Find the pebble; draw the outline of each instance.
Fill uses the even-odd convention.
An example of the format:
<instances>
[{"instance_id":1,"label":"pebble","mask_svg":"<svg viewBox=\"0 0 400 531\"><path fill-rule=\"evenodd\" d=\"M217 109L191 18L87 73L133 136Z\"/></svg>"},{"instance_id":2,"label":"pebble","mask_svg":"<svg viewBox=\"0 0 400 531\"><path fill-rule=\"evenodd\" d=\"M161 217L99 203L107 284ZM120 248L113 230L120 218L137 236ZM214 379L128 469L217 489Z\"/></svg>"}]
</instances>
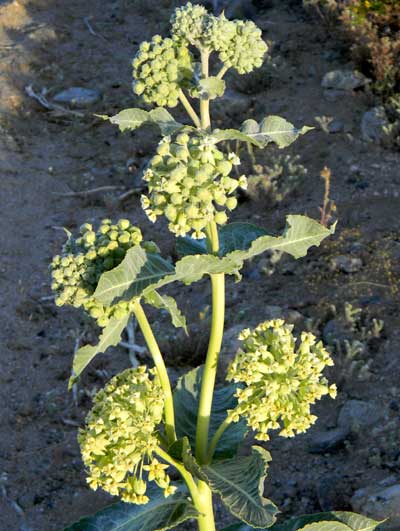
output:
<instances>
[{"instance_id":1,"label":"pebble","mask_svg":"<svg viewBox=\"0 0 400 531\"><path fill-rule=\"evenodd\" d=\"M350 432L350 430L345 427L339 427L334 429L323 431L314 432L312 436L308 446L308 450L310 453L321 454L332 452L343 446L343 444Z\"/></svg>"},{"instance_id":2,"label":"pebble","mask_svg":"<svg viewBox=\"0 0 400 531\"><path fill-rule=\"evenodd\" d=\"M366 85L367 79L360 73L356 71L346 70L335 70L329 72L325 74L322 81L321 86L326 89L332 89L346 91L351 91L355 89L360 88Z\"/></svg>"},{"instance_id":3,"label":"pebble","mask_svg":"<svg viewBox=\"0 0 400 531\"><path fill-rule=\"evenodd\" d=\"M53 100L58 103L68 104L72 107L80 108L84 108L89 106L95 103L101 99L101 92L96 89L91 89L79 87L71 87L71 88L64 90L60 92L54 96Z\"/></svg>"},{"instance_id":4,"label":"pebble","mask_svg":"<svg viewBox=\"0 0 400 531\"><path fill-rule=\"evenodd\" d=\"M378 527L383 531L399 531L400 527L400 483L389 486L383 486L381 481L381 486L374 485L357 490L351 498L351 504L354 511L364 514L378 520L389 519Z\"/></svg>"},{"instance_id":5,"label":"pebble","mask_svg":"<svg viewBox=\"0 0 400 531\"><path fill-rule=\"evenodd\" d=\"M348 339L348 331L344 325L342 321L335 319L330 319L325 325L323 329L322 335L323 337L323 341L328 344L333 345L335 341L343 342L344 340Z\"/></svg>"},{"instance_id":6,"label":"pebble","mask_svg":"<svg viewBox=\"0 0 400 531\"><path fill-rule=\"evenodd\" d=\"M338 119L334 119L327 125L327 129L330 134L334 134L339 133L344 131L345 127L344 123L340 120Z\"/></svg>"},{"instance_id":7,"label":"pebble","mask_svg":"<svg viewBox=\"0 0 400 531\"><path fill-rule=\"evenodd\" d=\"M350 400L344 404L340 411L337 423L339 427L353 432L358 430L360 428L375 426L382 417L381 405L371 401Z\"/></svg>"},{"instance_id":8,"label":"pebble","mask_svg":"<svg viewBox=\"0 0 400 531\"><path fill-rule=\"evenodd\" d=\"M379 106L375 107L364 113L361 123L361 131L363 139L368 142L380 143L388 137L383 128L389 126L389 122L384 106Z\"/></svg>"},{"instance_id":9,"label":"pebble","mask_svg":"<svg viewBox=\"0 0 400 531\"><path fill-rule=\"evenodd\" d=\"M330 263L332 271L338 270L349 274L358 272L362 268L363 264L360 258L343 255L339 255L331 259Z\"/></svg>"},{"instance_id":10,"label":"pebble","mask_svg":"<svg viewBox=\"0 0 400 531\"><path fill-rule=\"evenodd\" d=\"M323 96L327 101L331 102L335 102L339 100L348 95L348 91L335 89L325 89L323 92Z\"/></svg>"}]
</instances>

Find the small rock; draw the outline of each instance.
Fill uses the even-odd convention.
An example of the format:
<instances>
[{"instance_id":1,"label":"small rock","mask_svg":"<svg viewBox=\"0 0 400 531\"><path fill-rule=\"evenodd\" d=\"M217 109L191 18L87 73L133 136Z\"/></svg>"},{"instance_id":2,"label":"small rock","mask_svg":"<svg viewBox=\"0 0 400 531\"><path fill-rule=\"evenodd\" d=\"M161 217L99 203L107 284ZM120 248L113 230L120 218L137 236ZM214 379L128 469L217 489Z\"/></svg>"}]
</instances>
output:
<instances>
[{"instance_id":1,"label":"small rock","mask_svg":"<svg viewBox=\"0 0 400 531\"><path fill-rule=\"evenodd\" d=\"M400 484L395 484L385 488L374 486L368 487L357 490L351 499L351 504L354 511L364 514L378 520L389 519L378 527L384 531L398 531L400 528Z\"/></svg>"},{"instance_id":2,"label":"small rock","mask_svg":"<svg viewBox=\"0 0 400 531\"><path fill-rule=\"evenodd\" d=\"M348 95L348 91L343 90L331 89L325 89L323 92L323 96L327 101L331 102L335 102L339 100Z\"/></svg>"},{"instance_id":3,"label":"small rock","mask_svg":"<svg viewBox=\"0 0 400 531\"><path fill-rule=\"evenodd\" d=\"M382 412L379 404L371 401L367 402L359 400L350 400L344 404L340 411L337 423L339 427L352 431L357 431L358 429L375 425L382 417Z\"/></svg>"},{"instance_id":4,"label":"small rock","mask_svg":"<svg viewBox=\"0 0 400 531\"><path fill-rule=\"evenodd\" d=\"M329 345L333 345L337 341L341 343L348 338L348 331L342 321L335 319L330 319L325 325L322 333L323 341Z\"/></svg>"},{"instance_id":5,"label":"small rock","mask_svg":"<svg viewBox=\"0 0 400 531\"><path fill-rule=\"evenodd\" d=\"M87 107L95 103L101 99L101 92L96 89L91 89L79 87L72 87L59 93L54 96L53 100L58 103L62 103L70 105L71 107L82 108Z\"/></svg>"},{"instance_id":6,"label":"small rock","mask_svg":"<svg viewBox=\"0 0 400 531\"><path fill-rule=\"evenodd\" d=\"M385 133L384 128L389 126L389 122L384 106L378 106L364 113L361 123L361 131L363 139L368 142L372 142L379 143L386 139L388 135Z\"/></svg>"},{"instance_id":7,"label":"small rock","mask_svg":"<svg viewBox=\"0 0 400 531\"><path fill-rule=\"evenodd\" d=\"M312 437L309 444L308 449L310 453L322 454L334 451L341 447L346 439L350 432L347 428L343 427L339 427L334 429L323 431L315 432Z\"/></svg>"},{"instance_id":8,"label":"small rock","mask_svg":"<svg viewBox=\"0 0 400 531\"><path fill-rule=\"evenodd\" d=\"M322 81L321 86L326 89L331 89L347 91L351 91L355 89L360 88L366 85L367 79L360 73L356 71L346 70L335 70L329 72L325 74Z\"/></svg>"},{"instance_id":9,"label":"small rock","mask_svg":"<svg viewBox=\"0 0 400 531\"><path fill-rule=\"evenodd\" d=\"M335 134L344 131L345 126L343 122L341 120L337 119L333 119L327 126L327 129L330 134Z\"/></svg>"},{"instance_id":10,"label":"small rock","mask_svg":"<svg viewBox=\"0 0 400 531\"><path fill-rule=\"evenodd\" d=\"M330 263L332 271L338 270L347 273L356 273L362 268L363 264L360 258L343 255L339 255L339 256L332 258Z\"/></svg>"}]
</instances>

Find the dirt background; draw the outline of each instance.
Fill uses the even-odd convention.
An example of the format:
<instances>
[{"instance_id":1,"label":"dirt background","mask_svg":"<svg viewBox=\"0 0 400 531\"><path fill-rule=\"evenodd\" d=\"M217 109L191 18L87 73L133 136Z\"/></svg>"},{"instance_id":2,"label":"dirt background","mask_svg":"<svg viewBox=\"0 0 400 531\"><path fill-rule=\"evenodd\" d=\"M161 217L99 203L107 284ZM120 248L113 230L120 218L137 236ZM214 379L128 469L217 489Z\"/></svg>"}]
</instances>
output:
<instances>
[{"instance_id":1,"label":"dirt background","mask_svg":"<svg viewBox=\"0 0 400 531\"><path fill-rule=\"evenodd\" d=\"M146 238L158 241L165 255L175 257L174 241L162 222L152 226L141 212L138 195L120 196L140 184L140 171L158 140L153 131L141 131L124 135L92 114L112 114L135 104L130 88L132 56L141 40L166 31L173 1L113 0L0 1L0 77L1 261L0 466L0 530L55 531L110 502L109 496L87 489L76 439L77 430L91 404L90 397L111 375L129 365L127 351L122 347L98 358L84 374L75 400L66 390L74 346L95 339L95 328L78 312L56 308L51 297L48 264L65 239L61 226L73 231L84 221L128 217L142 228ZM296 142L286 153L299 156L308 173L303 185L276 206L260 194L258 200L245 198L231 219L253 222L276 231L283 228L286 213L301 213L318 219L324 190L319 173L326 164L332 170L332 198L336 203L339 222L335 236L298 262L284 257L274 268L266 258L248 264L241 285L228 281L227 327L253 325L280 310L299 328L309 328L326 337L331 331L340 344L330 341L337 365L329 375L340 384L337 401L324 401L316 407L320 422L307 434L290 441L276 437L269 446L273 459L266 491L286 515L332 509L349 509L355 490L382 481L400 481L399 427L400 417L398 362L400 340L398 287L400 250L399 217L400 153L361 141L360 116L376 102L368 90L353 91L332 102L324 98L320 80L328 70L352 68L346 45L303 10L300 1L260 1L251 12L272 45L272 61L254 79L233 77L228 104L214 104L215 124L237 125L245 118L279 113L298 125L316 125L315 116L330 116L342 121L342 131L332 135L317 128ZM206 282L183 289L172 288L188 318L192 335L188 341L170 327L167 317L150 311L172 375L201 363L204 353L210 291ZM38 94L45 87L47 100L62 89L77 86L101 90L102 99L77 115L47 109L25 93L28 85ZM373 411L325 452L318 448L318 437L332 437L342 405L357 399ZM362 309L361 319L351 325L344 317L345 302ZM362 350L352 359L345 355L345 340L362 342ZM347 273L336 263L338 255L356 260L355 272ZM384 321L384 329L376 338L367 335L374 317ZM256 155L258 163L266 163L275 153L273 149ZM104 186L115 187L86 195L65 195ZM246 155L244 169L250 171Z\"/></svg>"}]
</instances>

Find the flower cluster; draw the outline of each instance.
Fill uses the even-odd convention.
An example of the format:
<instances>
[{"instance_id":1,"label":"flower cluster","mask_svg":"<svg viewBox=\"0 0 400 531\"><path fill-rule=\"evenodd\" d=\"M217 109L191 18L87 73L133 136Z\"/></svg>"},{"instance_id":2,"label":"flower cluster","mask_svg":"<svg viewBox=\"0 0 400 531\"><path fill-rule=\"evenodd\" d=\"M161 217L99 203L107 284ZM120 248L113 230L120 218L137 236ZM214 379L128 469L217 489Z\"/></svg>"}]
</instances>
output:
<instances>
[{"instance_id":1,"label":"flower cluster","mask_svg":"<svg viewBox=\"0 0 400 531\"><path fill-rule=\"evenodd\" d=\"M170 484L170 479L166 471L169 466L158 461L154 454L158 444L156 428L162 420L164 403L162 389L154 370L148 371L144 365L134 369L128 369L113 378L94 398L94 406L87 416L85 429L80 430L78 439L81 449L82 457L88 473L87 480L91 488L95 490L99 487L113 495L118 495L126 502L145 505L149 500L146 495L147 481L153 481L164 490L164 495L169 496L177 489Z\"/></svg>"},{"instance_id":2,"label":"flower cluster","mask_svg":"<svg viewBox=\"0 0 400 531\"><path fill-rule=\"evenodd\" d=\"M136 94L142 96L146 103L154 103L159 106L175 107L177 105L179 96L179 90L190 85L193 77L193 59L188 47L173 39L169 38L162 39L161 36L157 35L149 42L143 42L133 60L133 76L134 78L133 89Z\"/></svg>"},{"instance_id":3,"label":"flower cluster","mask_svg":"<svg viewBox=\"0 0 400 531\"><path fill-rule=\"evenodd\" d=\"M185 6L176 9L171 19L171 26L172 24L171 34L181 42L189 43L200 48L213 48L216 39L215 30L215 21L218 19L212 15L201 5L194 5L189 2Z\"/></svg>"},{"instance_id":4,"label":"flower cluster","mask_svg":"<svg viewBox=\"0 0 400 531\"><path fill-rule=\"evenodd\" d=\"M267 44L263 41L261 30L251 21L243 21L239 20L233 21L229 21L222 15L215 21L216 30L215 48L219 53L219 57L222 63L227 67L233 67L240 74L246 74L262 66L263 59L268 49Z\"/></svg>"},{"instance_id":5,"label":"flower cluster","mask_svg":"<svg viewBox=\"0 0 400 531\"><path fill-rule=\"evenodd\" d=\"M181 41L194 45L201 49L216 50L219 54L219 58L226 67L233 67L241 74L248 73L262 65L263 59L268 48L262 37L261 31L252 21L228 20L223 14L218 17L209 14L203 6L193 5L189 2L183 7L176 10L171 20L172 24L172 35Z\"/></svg>"},{"instance_id":6,"label":"flower cluster","mask_svg":"<svg viewBox=\"0 0 400 531\"><path fill-rule=\"evenodd\" d=\"M117 224L113 224L110 219L103 219L97 232L90 223L85 223L80 229L80 236L74 239L71 235L63 248L61 254L54 257L50 267L52 278L52 289L56 294L56 302L58 306L71 305L77 308L82 306L98 322L99 326L106 326L111 317L121 318L130 311L130 302L122 301L110 307L105 307L92 297L102 273L115 267L121 262L129 248L142 243L142 235L140 229L134 226L126 219L119 220Z\"/></svg>"},{"instance_id":7,"label":"flower cluster","mask_svg":"<svg viewBox=\"0 0 400 531\"><path fill-rule=\"evenodd\" d=\"M282 319L263 322L253 330L244 329L238 338L244 342L228 370L227 379L241 384L237 390L238 406L229 412L231 419L236 422L241 416L245 417L249 426L257 432L256 438L260 440L269 440L268 430L280 429L280 436L289 437L307 430L315 421L317 417L310 412L310 406L325 395L336 396L336 385L328 385L327 379L321 375L326 366L334 365L330 355L311 333L303 332L299 343L296 348L296 340L292 333L293 326L285 324Z\"/></svg>"},{"instance_id":8,"label":"flower cluster","mask_svg":"<svg viewBox=\"0 0 400 531\"><path fill-rule=\"evenodd\" d=\"M244 176L236 179L229 176L233 166L240 163L239 157L232 153L227 155L217 149L215 145L197 133L189 134L180 132L172 142L171 137L165 137L160 143L157 149L157 153L150 161L147 169L144 174L144 179L148 182L149 196L142 196L142 205L150 220L154 222L158 216L165 215L169 222L169 229L178 236L183 236L190 232L194 238L203 238L206 225L211 221L215 221L219 226L227 222L227 215L225 210L232 210L237 206L237 201L233 194L238 187L245 188L247 182Z\"/></svg>"}]
</instances>

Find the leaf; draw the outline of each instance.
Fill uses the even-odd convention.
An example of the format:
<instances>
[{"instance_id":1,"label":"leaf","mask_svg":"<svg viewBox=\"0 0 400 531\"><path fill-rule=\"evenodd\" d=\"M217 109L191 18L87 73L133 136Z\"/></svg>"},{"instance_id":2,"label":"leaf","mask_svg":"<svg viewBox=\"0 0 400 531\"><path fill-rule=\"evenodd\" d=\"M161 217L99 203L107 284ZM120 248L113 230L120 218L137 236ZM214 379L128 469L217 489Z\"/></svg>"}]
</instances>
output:
<instances>
[{"instance_id":1,"label":"leaf","mask_svg":"<svg viewBox=\"0 0 400 531\"><path fill-rule=\"evenodd\" d=\"M259 527L271 526L276 520L275 516L278 512L277 507L268 499L263 497L264 485L268 464L271 459L269 452L258 446L253 446L251 456L239 456L232 459L201 466L201 472L205 475L208 484L212 490L220 495L223 502L232 514L241 520L252 526Z\"/></svg>"},{"instance_id":2,"label":"leaf","mask_svg":"<svg viewBox=\"0 0 400 531\"><path fill-rule=\"evenodd\" d=\"M227 224L221 227L219 231L220 245L220 255L224 256L236 250L248 250L252 242L258 238L267 234L266 230L249 223L234 222L234 223Z\"/></svg>"},{"instance_id":3,"label":"leaf","mask_svg":"<svg viewBox=\"0 0 400 531\"><path fill-rule=\"evenodd\" d=\"M89 345L84 346L77 350L74 356L73 365L73 375L70 379L68 388L71 389L72 386L81 373L95 356L100 353L104 353L110 346L114 346L118 344L121 338L121 335L129 320L130 316L129 314L121 319L111 318L109 323L103 330L101 335L100 335L98 344L93 346Z\"/></svg>"},{"instance_id":4,"label":"leaf","mask_svg":"<svg viewBox=\"0 0 400 531\"><path fill-rule=\"evenodd\" d=\"M183 237L178 237L176 241L176 250L179 255L184 256L200 254L207 254L206 244L205 243L206 239L194 239L187 236Z\"/></svg>"},{"instance_id":5,"label":"leaf","mask_svg":"<svg viewBox=\"0 0 400 531\"><path fill-rule=\"evenodd\" d=\"M179 412L176 418L176 429L178 438L188 437L190 445L194 447L195 443L196 429L203 365L188 372L179 379L174 392L174 400L175 410ZM219 426L225 420L227 410L235 407L237 403L236 399L234 395L236 391L236 385L230 384L220 388L216 388L213 400L211 421L210 426L210 440ZM241 421L240 422L231 424L222 436L216 449L215 458L219 459L234 456L247 433L247 428L245 422Z\"/></svg>"},{"instance_id":6,"label":"leaf","mask_svg":"<svg viewBox=\"0 0 400 531\"><path fill-rule=\"evenodd\" d=\"M317 513L310 515L305 515L292 518L284 523L276 524L268 528L268 531L346 531L374 531L381 522L376 521L358 514L347 512L336 511L336 512ZM254 528L241 523L237 523L223 529L222 531L249 531ZM330 527L321 527L329 524ZM340 527L332 527L335 525Z\"/></svg>"},{"instance_id":7,"label":"leaf","mask_svg":"<svg viewBox=\"0 0 400 531\"><path fill-rule=\"evenodd\" d=\"M178 307L176 302L174 298L170 296L165 295L161 295L156 291L154 290L147 293L145 297L146 302L151 305L158 309L164 309L168 311L171 317L173 325L178 328L182 327L188 335L186 319Z\"/></svg>"},{"instance_id":8,"label":"leaf","mask_svg":"<svg viewBox=\"0 0 400 531\"><path fill-rule=\"evenodd\" d=\"M174 267L159 255L155 253L147 253L140 246L136 246L129 249L121 263L113 269L102 274L100 278L96 289L93 295L95 299L106 305L110 304L123 295L125 300L140 296L145 288L155 283L169 274L173 273Z\"/></svg>"},{"instance_id":9,"label":"leaf","mask_svg":"<svg viewBox=\"0 0 400 531\"><path fill-rule=\"evenodd\" d=\"M156 108L148 111L137 108L126 109L113 116L104 118L109 120L113 124L118 125L121 132L128 131L132 131L143 125L158 125L163 136L170 135L186 126L175 121L172 115L165 109L161 107Z\"/></svg>"},{"instance_id":10,"label":"leaf","mask_svg":"<svg viewBox=\"0 0 400 531\"><path fill-rule=\"evenodd\" d=\"M297 259L306 255L309 248L313 246L318 246L322 240L334 233L335 226L329 229L312 219L301 215L289 215L287 218L287 224L284 232L281 237L275 237L267 235L259 237L252 242L248 250L244 251L234 251L228 254L225 258L233 261L238 260L244 261L268 250L278 250L288 253Z\"/></svg>"},{"instance_id":11,"label":"leaf","mask_svg":"<svg viewBox=\"0 0 400 531\"><path fill-rule=\"evenodd\" d=\"M164 499L163 491L153 483L148 484L146 495L151 499L146 505L138 505L121 502L111 505L93 515L82 519L78 522L67 528L63 531L163 531L169 529L174 528L186 520L197 517L197 512L193 505L187 500L187 495L183 487L174 494Z\"/></svg>"},{"instance_id":12,"label":"leaf","mask_svg":"<svg viewBox=\"0 0 400 531\"><path fill-rule=\"evenodd\" d=\"M237 140L250 143L260 148L265 148L269 143L273 142L280 148L285 148L295 141L299 136L304 134L313 129L313 127L304 126L300 129L295 128L293 124L281 117L273 115L264 118L259 125L255 120L247 120L243 123L240 131L235 129L219 130L213 131L212 136L217 143L226 140Z\"/></svg>"},{"instance_id":13,"label":"leaf","mask_svg":"<svg viewBox=\"0 0 400 531\"><path fill-rule=\"evenodd\" d=\"M223 256L235 250L247 250L254 239L267 234L266 230L252 224L237 222L233 222L223 226L218 230L220 247L219 256ZM207 254L206 243L205 239L200 240L187 237L178 237L176 247L178 254L185 256L200 254Z\"/></svg>"},{"instance_id":14,"label":"leaf","mask_svg":"<svg viewBox=\"0 0 400 531\"><path fill-rule=\"evenodd\" d=\"M199 95L201 99L207 99L212 100L217 98L223 96L225 89L225 82L217 77L212 76L207 78L201 79L198 83Z\"/></svg>"}]
</instances>

